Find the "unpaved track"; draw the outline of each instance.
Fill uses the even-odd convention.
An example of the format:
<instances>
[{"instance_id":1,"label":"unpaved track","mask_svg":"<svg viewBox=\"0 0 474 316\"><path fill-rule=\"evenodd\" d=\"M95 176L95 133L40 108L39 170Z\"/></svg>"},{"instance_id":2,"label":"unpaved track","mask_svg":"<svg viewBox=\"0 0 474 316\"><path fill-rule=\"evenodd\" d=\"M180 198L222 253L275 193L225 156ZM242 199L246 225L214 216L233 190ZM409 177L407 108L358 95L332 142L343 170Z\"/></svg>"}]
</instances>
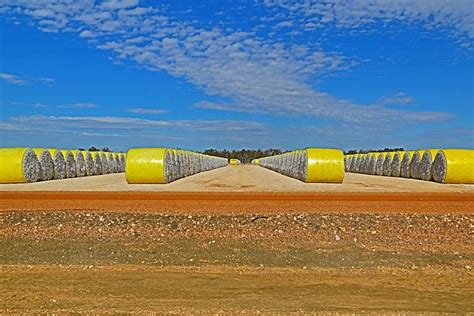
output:
<instances>
[{"instance_id":1,"label":"unpaved track","mask_svg":"<svg viewBox=\"0 0 474 316\"><path fill-rule=\"evenodd\" d=\"M0 211L43 211L66 210L89 210L145 212L164 212L173 214L192 213L198 214L251 213L343 212L397 213L474 213L474 194L466 193L317 193L268 193L260 192L256 193L162 192L0 192Z\"/></svg>"},{"instance_id":2,"label":"unpaved track","mask_svg":"<svg viewBox=\"0 0 474 316\"><path fill-rule=\"evenodd\" d=\"M346 173L343 184L326 184L304 183L258 166L251 165L227 166L226 167L198 174L167 184L127 184L124 174L116 174L42 182L27 184L0 184L0 191L146 191L169 192L469 192L474 194L474 185L448 185L418 180Z\"/></svg>"}]
</instances>

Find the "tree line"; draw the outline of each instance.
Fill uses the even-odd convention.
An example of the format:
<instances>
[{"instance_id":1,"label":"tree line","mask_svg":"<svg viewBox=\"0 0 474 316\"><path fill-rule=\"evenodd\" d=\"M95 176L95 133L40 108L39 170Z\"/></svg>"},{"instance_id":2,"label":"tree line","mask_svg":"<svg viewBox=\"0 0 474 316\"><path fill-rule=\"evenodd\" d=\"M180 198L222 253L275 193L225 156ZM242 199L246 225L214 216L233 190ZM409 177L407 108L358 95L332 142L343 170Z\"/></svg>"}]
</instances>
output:
<instances>
[{"instance_id":1,"label":"tree line","mask_svg":"<svg viewBox=\"0 0 474 316\"><path fill-rule=\"evenodd\" d=\"M232 158L240 160L242 164L250 163L254 159L281 154L285 152L279 149L270 148L265 150L257 149L250 149L232 150L222 149L224 150L211 149L207 149L201 152L204 154L214 156L221 157L229 159Z\"/></svg>"},{"instance_id":2,"label":"tree line","mask_svg":"<svg viewBox=\"0 0 474 316\"><path fill-rule=\"evenodd\" d=\"M380 152L399 151L404 151L404 149L403 147L397 148L389 148L387 147L383 149L365 149L359 150L351 149L347 151L344 151L344 154L364 154L372 152Z\"/></svg>"},{"instance_id":3,"label":"tree line","mask_svg":"<svg viewBox=\"0 0 474 316\"><path fill-rule=\"evenodd\" d=\"M261 149L252 149L230 150L224 149L220 150L216 149L207 149L201 152L202 153L208 155L226 158L229 159L231 158L238 159L244 164L250 163L254 159L258 159L264 157L278 155L287 152L282 150L273 148L263 150ZM404 148L387 148L381 149L360 149L362 150L351 149L343 152L345 154L362 154L372 152L400 151L404 151ZM112 150L108 147L97 148L93 146L88 149L90 151L98 151L109 152Z\"/></svg>"}]
</instances>

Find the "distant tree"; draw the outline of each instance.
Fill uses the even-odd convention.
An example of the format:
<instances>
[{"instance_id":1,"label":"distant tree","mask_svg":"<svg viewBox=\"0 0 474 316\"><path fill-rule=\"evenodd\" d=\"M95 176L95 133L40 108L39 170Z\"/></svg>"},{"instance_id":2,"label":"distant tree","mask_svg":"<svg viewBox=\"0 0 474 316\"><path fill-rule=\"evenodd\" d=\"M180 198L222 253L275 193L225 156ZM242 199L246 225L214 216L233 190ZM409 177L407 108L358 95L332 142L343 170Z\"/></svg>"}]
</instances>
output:
<instances>
[{"instance_id":1,"label":"distant tree","mask_svg":"<svg viewBox=\"0 0 474 316\"><path fill-rule=\"evenodd\" d=\"M83 148L78 148L79 151L85 151L85 149Z\"/></svg>"},{"instance_id":2,"label":"distant tree","mask_svg":"<svg viewBox=\"0 0 474 316\"><path fill-rule=\"evenodd\" d=\"M250 149L232 150L230 151L226 149L221 150L213 149L207 149L202 152L204 154L221 157L229 159L231 158L240 159L241 163L246 164L251 163L252 160L264 157L271 156L283 153L283 150L270 148L266 150L256 149Z\"/></svg>"},{"instance_id":3,"label":"distant tree","mask_svg":"<svg viewBox=\"0 0 474 316\"><path fill-rule=\"evenodd\" d=\"M102 148L101 151L106 152L110 152L111 151L109 147L107 146L106 146Z\"/></svg>"},{"instance_id":4,"label":"distant tree","mask_svg":"<svg viewBox=\"0 0 474 316\"><path fill-rule=\"evenodd\" d=\"M363 149L359 150L351 149L344 152L344 154L363 154L371 152L379 152L398 151L404 151L404 149L403 147L397 148L389 148L387 147L383 149Z\"/></svg>"},{"instance_id":5,"label":"distant tree","mask_svg":"<svg viewBox=\"0 0 474 316\"><path fill-rule=\"evenodd\" d=\"M88 149L90 151L100 151L100 149L93 146Z\"/></svg>"}]
</instances>

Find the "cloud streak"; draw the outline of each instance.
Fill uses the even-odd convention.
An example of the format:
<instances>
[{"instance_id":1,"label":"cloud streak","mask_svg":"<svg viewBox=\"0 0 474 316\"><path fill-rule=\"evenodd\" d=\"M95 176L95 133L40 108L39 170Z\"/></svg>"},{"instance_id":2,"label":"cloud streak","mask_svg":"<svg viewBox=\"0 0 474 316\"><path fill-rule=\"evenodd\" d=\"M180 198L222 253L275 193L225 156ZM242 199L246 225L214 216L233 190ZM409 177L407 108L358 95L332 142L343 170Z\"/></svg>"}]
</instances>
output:
<instances>
[{"instance_id":1,"label":"cloud streak","mask_svg":"<svg viewBox=\"0 0 474 316\"><path fill-rule=\"evenodd\" d=\"M165 114L169 112L166 110L160 109L156 109L138 108L132 108L128 110L128 112L138 114L145 114L156 115Z\"/></svg>"},{"instance_id":2,"label":"cloud streak","mask_svg":"<svg viewBox=\"0 0 474 316\"><path fill-rule=\"evenodd\" d=\"M42 84L51 84L55 82L55 80L51 78L44 77L36 78L32 78L24 76L20 76L9 73L0 73L0 79L10 84L22 86L22 85L26 85L34 82L38 82Z\"/></svg>"}]
</instances>

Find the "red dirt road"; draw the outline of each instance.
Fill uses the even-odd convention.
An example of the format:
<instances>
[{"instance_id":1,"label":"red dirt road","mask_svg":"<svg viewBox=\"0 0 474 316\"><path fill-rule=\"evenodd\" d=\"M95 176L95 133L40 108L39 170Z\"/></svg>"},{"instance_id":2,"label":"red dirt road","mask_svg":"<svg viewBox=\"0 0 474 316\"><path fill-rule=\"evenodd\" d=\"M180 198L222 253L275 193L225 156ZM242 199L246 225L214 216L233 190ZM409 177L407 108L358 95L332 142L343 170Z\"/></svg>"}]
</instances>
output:
<instances>
[{"instance_id":1,"label":"red dirt road","mask_svg":"<svg viewBox=\"0 0 474 316\"><path fill-rule=\"evenodd\" d=\"M474 194L468 193L325 193L267 193L261 192L255 193L247 192L243 193L175 192L0 192L0 212L13 211L99 210L103 211L162 212L176 214L184 213L203 214L246 213L289 213L306 212L323 213L327 212L406 213L474 213Z\"/></svg>"}]
</instances>

